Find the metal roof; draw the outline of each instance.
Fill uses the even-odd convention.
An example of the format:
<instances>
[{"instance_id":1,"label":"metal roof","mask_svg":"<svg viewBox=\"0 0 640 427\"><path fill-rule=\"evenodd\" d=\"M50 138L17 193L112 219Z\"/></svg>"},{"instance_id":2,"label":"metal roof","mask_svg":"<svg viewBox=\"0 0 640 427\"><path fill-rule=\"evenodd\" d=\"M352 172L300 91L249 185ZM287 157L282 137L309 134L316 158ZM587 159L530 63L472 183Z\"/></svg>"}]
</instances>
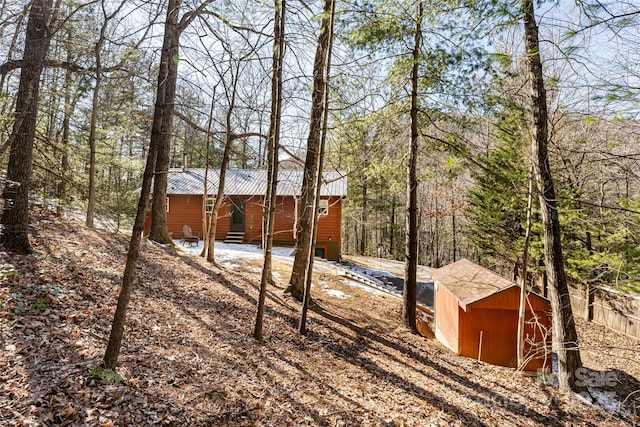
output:
<instances>
[{"instance_id":1,"label":"metal roof","mask_svg":"<svg viewBox=\"0 0 640 427\"><path fill-rule=\"evenodd\" d=\"M244 196L265 195L267 185L267 171L263 169L229 169L226 173L224 194L228 196ZM187 169L183 170L179 169L170 169L168 174L167 195L203 195L203 190L205 170L203 168ZM277 196L300 196L304 170L298 169L285 169L278 172L278 185ZM321 189L321 196L327 197L332 196L342 197L346 196L347 186L347 178L344 173L326 170L323 174L324 180ZM207 177L208 182L207 189L209 194L216 194L218 186L220 170L209 169Z\"/></svg>"}]
</instances>

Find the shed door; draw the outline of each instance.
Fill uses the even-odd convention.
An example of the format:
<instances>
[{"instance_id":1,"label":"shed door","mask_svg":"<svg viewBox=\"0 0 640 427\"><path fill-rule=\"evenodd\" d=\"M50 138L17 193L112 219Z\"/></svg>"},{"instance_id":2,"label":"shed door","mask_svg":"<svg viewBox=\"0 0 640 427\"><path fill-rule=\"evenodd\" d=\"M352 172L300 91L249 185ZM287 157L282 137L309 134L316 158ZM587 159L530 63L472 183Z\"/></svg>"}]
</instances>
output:
<instances>
[{"instance_id":1,"label":"shed door","mask_svg":"<svg viewBox=\"0 0 640 427\"><path fill-rule=\"evenodd\" d=\"M231 198L231 218L230 231L239 231L243 232L245 229L245 202L243 199L239 199Z\"/></svg>"}]
</instances>

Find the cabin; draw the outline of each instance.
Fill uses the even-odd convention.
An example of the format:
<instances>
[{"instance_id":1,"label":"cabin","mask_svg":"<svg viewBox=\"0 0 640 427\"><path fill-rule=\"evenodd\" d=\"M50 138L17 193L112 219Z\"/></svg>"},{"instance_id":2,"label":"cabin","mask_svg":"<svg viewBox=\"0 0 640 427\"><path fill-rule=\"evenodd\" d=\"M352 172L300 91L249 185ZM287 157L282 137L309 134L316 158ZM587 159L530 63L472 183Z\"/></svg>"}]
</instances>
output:
<instances>
[{"instance_id":1,"label":"cabin","mask_svg":"<svg viewBox=\"0 0 640 427\"><path fill-rule=\"evenodd\" d=\"M267 184L267 171L263 169L231 169L226 172L223 203L218 214L215 240L233 243L260 244L263 236L263 209ZM203 237L203 202L205 169L178 168L169 170L167 188L167 225L169 233L175 238L183 238L183 226L188 225L196 236ZM324 172L318 209L318 225L316 251L316 256L330 260L339 260L341 253L342 202L346 195L347 185L347 177L339 172ZM294 246L296 241L300 216L302 211L300 196L304 171L299 169L285 169L279 171L273 243L277 246ZM220 170L210 170L207 175L207 196L204 207L207 213L212 211L218 187ZM145 226L145 234L149 232L149 222L148 217Z\"/></svg>"},{"instance_id":2,"label":"cabin","mask_svg":"<svg viewBox=\"0 0 640 427\"><path fill-rule=\"evenodd\" d=\"M440 342L457 354L500 366L517 367L517 332L520 292L520 287L513 282L465 258L443 267L435 270L431 273L435 283L435 335ZM528 362L524 368L527 372L550 367L551 355L546 353L551 339L551 307L548 300L536 294L530 293L527 298L525 317L525 352Z\"/></svg>"}]
</instances>

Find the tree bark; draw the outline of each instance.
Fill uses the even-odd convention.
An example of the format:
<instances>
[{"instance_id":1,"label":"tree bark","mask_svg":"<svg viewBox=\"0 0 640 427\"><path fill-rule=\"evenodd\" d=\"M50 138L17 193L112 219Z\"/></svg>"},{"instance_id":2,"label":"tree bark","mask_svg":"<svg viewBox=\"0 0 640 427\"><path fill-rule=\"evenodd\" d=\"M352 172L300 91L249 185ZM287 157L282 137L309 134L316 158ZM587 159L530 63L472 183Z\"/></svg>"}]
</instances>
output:
<instances>
[{"instance_id":1,"label":"tree bark","mask_svg":"<svg viewBox=\"0 0 640 427\"><path fill-rule=\"evenodd\" d=\"M407 168L407 197L406 220L406 256L403 294L402 325L417 334L416 317L416 299L418 252L418 235L417 218L418 214L417 199L418 184L417 175L417 165L419 130L418 125L418 66L422 40L421 27L423 16L423 2L419 0L415 32L411 80L412 84L411 95L411 137Z\"/></svg>"},{"instance_id":2,"label":"tree bark","mask_svg":"<svg viewBox=\"0 0 640 427\"><path fill-rule=\"evenodd\" d=\"M365 159L361 175L362 183L361 190L362 188L362 202L361 217L360 232L361 236L359 252L360 252L360 255L365 255L367 246L367 224L368 220L367 193L367 183L366 168L368 163Z\"/></svg>"},{"instance_id":3,"label":"tree bark","mask_svg":"<svg viewBox=\"0 0 640 427\"><path fill-rule=\"evenodd\" d=\"M586 385L576 379L576 374L582 367L577 335L566 278L562 249L560 227L554 185L548 157L548 116L546 94L540 53L538 28L535 18L533 0L523 0L523 17L531 90L531 107L533 115L532 140L532 147L534 174L537 185L543 225L544 251L547 277L552 308L553 324L553 346L558 358L559 389L587 393Z\"/></svg>"},{"instance_id":4,"label":"tree bark","mask_svg":"<svg viewBox=\"0 0 640 427\"><path fill-rule=\"evenodd\" d=\"M216 87L214 87L211 102L207 127L206 138L205 169L203 188L202 215L203 244L203 248L200 254L201 257L205 257L208 249L209 233L209 224L207 221L207 211L206 213L207 200L209 195L208 182L210 157L211 139L211 133L213 121L213 115L215 106L216 92ZM186 172L186 157L183 160L183 167ZM187 156L184 152L182 156Z\"/></svg>"},{"instance_id":5,"label":"tree bark","mask_svg":"<svg viewBox=\"0 0 640 427\"><path fill-rule=\"evenodd\" d=\"M135 279L136 265L139 255L139 251L143 232L146 209L151 189L158 150L159 139L152 139L149 149L135 220L130 241L123 281L119 296L108 343L103 360L103 366L108 369L115 370L120 351L124 330L124 324L128 305L133 288Z\"/></svg>"},{"instance_id":6,"label":"tree bark","mask_svg":"<svg viewBox=\"0 0 640 427\"><path fill-rule=\"evenodd\" d=\"M94 228L94 223L96 199L96 158L97 144L96 131L99 106L99 98L103 76L102 63L102 51L106 38L106 34L110 21L118 14L126 2L122 1L116 9L111 13L107 15L104 2L101 4L103 16L103 22L101 26L99 36L94 48L95 62L95 84L92 97L92 106L90 122L89 143L90 154L89 159L89 181L87 210L85 223L87 227Z\"/></svg>"},{"instance_id":7,"label":"tree bark","mask_svg":"<svg viewBox=\"0 0 640 427\"><path fill-rule=\"evenodd\" d=\"M395 225L396 219L396 207L397 199L395 195L392 198L391 214L390 218L389 247L389 252L393 259L395 259L395 241L394 243L396 229Z\"/></svg>"},{"instance_id":8,"label":"tree bark","mask_svg":"<svg viewBox=\"0 0 640 427\"><path fill-rule=\"evenodd\" d=\"M96 196L96 186L95 182L96 178L96 131L99 101L99 96L102 79L101 62L101 50L104 42L104 38L107 22L106 19L102 26L99 39L95 46L94 50L96 63L95 83L93 92L91 116L90 121L89 144L89 177L88 200L85 225L90 228L94 228L94 223Z\"/></svg>"},{"instance_id":9,"label":"tree bark","mask_svg":"<svg viewBox=\"0 0 640 427\"><path fill-rule=\"evenodd\" d=\"M304 287L303 304L299 326L299 332L304 336L307 332L307 316L311 298L311 285L312 281L316 239L317 239L318 207L321 193L321 189L323 178L322 174L326 141L328 131L329 81L330 75L333 40L335 11L335 0L332 0L329 11L329 39L327 43L325 67L325 76L323 92L323 107L321 133L316 178L313 188L314 193L312 202L313 208L311 231L311 241L307 252L308 262L306 268L304 280L305 285Z\"/></svg>"},{"instance_id":10,"label":"tree bark","mask_svg":"<svg viewBox=\"0 0 640 427\"><path fill-rule=\"evenodd\" d=\"M311 243L313 231L313 200L315 196L314 189L319 159L322 121L324 110L325 71L327 59L327 53L330 35L330 23L333 0L324 0L324 4L319 37L314 62L313 83L309 132L307 143L307 149L301 193L301 214L297 236L294 263L289 284L284 293L290 292L292 296L302 302L304 291L304 279L309 261L308 254Z\"/></svg>"},{"instance_id":11,"label":"tree bark","mask_svg":"<svg viewBox=\"0 0 640 427\"><path fill-rule=\"evenodd\" d=\"M19 254L28 254L32 252L28 237L28 198L33 160L33 147L36 129L36 123L38 108L40 79L44 66L51 39L50 22L54 0L32 0L26 31L24 56L15 108L15 121L10 139L10 151L7 169L7 181L3 190L4 208L2 215L2 223L4 227L0 236L0 243L6 250Z\"/></svg>"},{"instance_id":12,"label":"tree bark","mask_svg":"<svg viewBox=\"0 0 640 427\"><path fill-rule=\"evenodd\" d=\"M528 196L526 218L526 227L523 251L522 260L522 271L519 307L518 327L517 332L517 346L518 368L524 368L525 361L524 346L524 333L525 319L527 288L528 252L531 233L532 223L533 191L533 170L531 170L529 176Z\"/></svg>"},{"instance_id":13,"label":"tree bark","mask_svg":"<svg viewBox=\"0 0 640 427\"><path fill-rule=\"evenodd\" d=\"M277 187L280 129L282 101L282 70L284 54L284 43L286 0L276 0L275 8L274 25L273 68L272 74L271 105L270 123L268 141L268 157L267 161L268 177L268 186L265 197L265 204L264 211L265 239L263 243L264 256L257 310L256 321L253 335L256 340L262 341L263 320L267 286L272 280L272 257L273 237L275 218L275 210L277 194Z\"/></svg>"},{"instance_id":14,"label":"tree bark","mask_svg":"<svg viewBox=\"0 0 640 427\"><path fill-rule=\"evenodd\" d=\"M224 198L224 188L226 180L226 174L230 160L232 145L235 138L232 129L232 117L235 106L237 93L238 75L240 67L238 63L238 67L232 75L232 85L228 108L225 118L225 143L219 175L219 183L216 197L210 218L209 233L207 240L208 244L207 248L206 259L211 263L215 263L215 256L214 252L215 246L215 239L218 215ZM229 88L225 88L228 97Z\"/></svg>"},{"instance_id":15,"label":"tree bark","mask_svg":"<svg viewBox=\"0 0 640 427\"><path fill-rule=\"evenodd\" d=\"M452 190L451 209L452 215L451 219L452 231L452 261L456 263L457 257L457 238L456 215L456 209L455 189L452 184Z\"/></svg>"},{"instance_id":16,"label":"tree bark","mask_svg":"<svg viewBox=\"0 0 640 427\"><path fill-rule=\"evenodd\" d=\"M119 355L124 331L124 325L127 308L133 288L135 277L135 273L143 231L147 204L151 191L151 185L154 180L159 149L164 142L162 133L167 128L162 124L166 106L167 92L172 90L175 96L175 81L172 87L169 83L169 63L163 60L170 49L164 48L172 44L167 42L167 37L171 40L176 40L180 32L178 26L173 24L177 21L180 0L170 0L167 12L167 21L164 29L173 33L169 35L165 34L165 39L158 78L157 95L152 128L152 132L139 200L127 257L127 261L111 331L103 362L103 366L108 369L115 369ZM177 56L170 56L168 61L175 65L177 70ZM173 104L169 110L173 112ZM171 31L177 31L176 35ZM171 124L168 124L170 132Z\"/></svg>"},{"instance_id":17,"label":"tree bark","mask_svg":"<svg viewBox=\"0 0 640 427\"><path fill-rule=\"evenodd\" d=\"M206 254L207 261L211 263L215 263L215 238L217 226L217 221L224 197L224 188L226 180L226 173L230 159L230 155L233 139L229 133L230 131L228 128L223 155L222 162L219 173L219 182L215 200L210 217L208 232ZM230 125L230 112L227 115L227 124Z\"/></svg>"},{"instance_id":18,"label":"tree bark","mask_svg":"<svg viewBox=\"0 0 640 427\"><path fill-rule=\"evenodd\" d=\"M181 28L178 18L181 6L181 0L169 0L167 18L165 25L165 30L158 81L157 95L151 137L152 143L156 142L158 146L158 153L155 168L151 222L149 238L160 243L171 243L172 241L167 229L166 199L171 139L173 124L179 55L179 40L181 32Z\"/></svg>"},{"instance_id":19,"label":"tree bark","mask_svg":"<svg viewBox=\"0 0 640 427\"><path fill-rule=\"evenodd\" d=\"M62 150L60 172L60 179L58 189L58 197L59 201L55 212L59 216L63 215L64 209L68 202L68 197L67 192L70 166L69 159L70 133L70 123L72 115L79 97L77 96L72 97L71 93L72 79L72 72L66 69L64 81L64 101L62 127L62 141L61 139ZM69 33L66 43L67 45L67 60L70 60L69 56L71 33Z\"/></svg>"}]
</instances>

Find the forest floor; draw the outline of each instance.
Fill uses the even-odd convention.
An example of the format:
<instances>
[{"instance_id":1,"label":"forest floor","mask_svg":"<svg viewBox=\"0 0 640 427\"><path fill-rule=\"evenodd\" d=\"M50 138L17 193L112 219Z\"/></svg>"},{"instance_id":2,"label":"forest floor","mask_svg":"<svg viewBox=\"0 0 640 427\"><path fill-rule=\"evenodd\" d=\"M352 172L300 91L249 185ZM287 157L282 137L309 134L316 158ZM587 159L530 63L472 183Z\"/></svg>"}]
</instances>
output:
<instances>
[{"instance_id":1,"label":"forest floor","mask_svg":"<svg viewBox=\"0 0 640 427\"><path fill-rule=\"evenodd\" d=\"M124 269L128 239L121 234L86 229L80 223L42 215L32 220L32 241L37 254L24 257L1 254L0 281L0 425L137 426L445 426L565 425L612 426L640 424L640 342L595 325L578 322L584 362L603 391L625 401L622 413L592 405L539 380L508 368L497 367L454 355L435 341L399 329L400 300L380 292L369 292L328 271L316 273L317 284L306 337L297 333L300 304L283 295L290 264L275 260L277 284L268 291L263 344L252 339L259 273L257 260L237 262L235 267L213 266L187 252L144 242L137 270L138 281L129 307L118 375L96 369L104 353Z\"/></svg>"}]
</instances>

